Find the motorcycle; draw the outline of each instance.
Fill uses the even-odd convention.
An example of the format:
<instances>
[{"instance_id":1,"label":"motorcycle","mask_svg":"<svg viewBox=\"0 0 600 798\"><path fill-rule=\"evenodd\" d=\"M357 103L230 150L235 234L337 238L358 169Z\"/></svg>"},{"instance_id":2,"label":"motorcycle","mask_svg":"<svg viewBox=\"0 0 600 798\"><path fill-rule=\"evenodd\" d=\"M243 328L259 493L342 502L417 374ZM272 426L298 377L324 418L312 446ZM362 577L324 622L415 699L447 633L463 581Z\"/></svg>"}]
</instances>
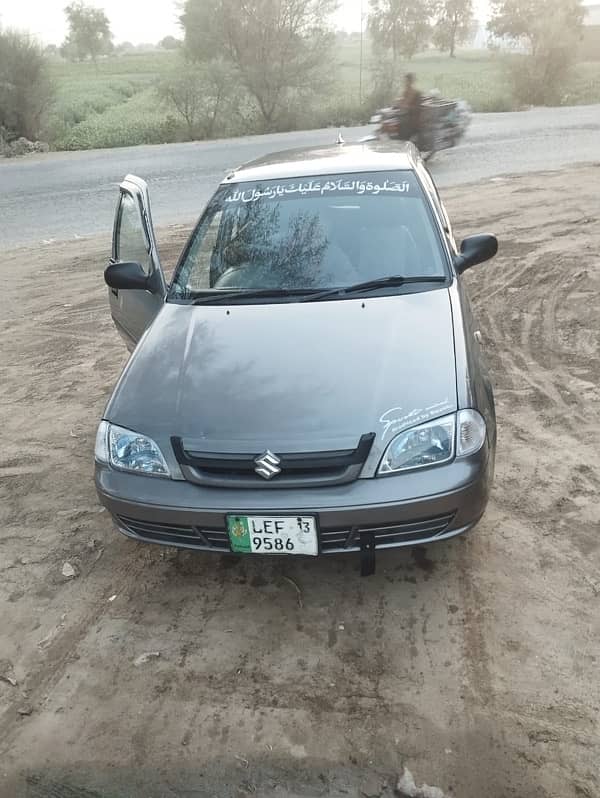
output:
<instances>
[{"instance_id":1,"label":"motorcycle","mask_svg":"<svg viewBox=\"0 0 600 798\"><path fill-rule=\"evenodd\" d=\"M430 160L436 152L456 146L466 133L471 121L471 107L463 100L444 100L437 94L432 94L423 98L421 105L420 126L418 133L409 137L421 152L425 160ZM390 107L382 109L371 118L370 122L378 126L372 135L366 137L362 141L377 140L407 140L405 136L407 109Z\"/></svg>"}]
</instances>

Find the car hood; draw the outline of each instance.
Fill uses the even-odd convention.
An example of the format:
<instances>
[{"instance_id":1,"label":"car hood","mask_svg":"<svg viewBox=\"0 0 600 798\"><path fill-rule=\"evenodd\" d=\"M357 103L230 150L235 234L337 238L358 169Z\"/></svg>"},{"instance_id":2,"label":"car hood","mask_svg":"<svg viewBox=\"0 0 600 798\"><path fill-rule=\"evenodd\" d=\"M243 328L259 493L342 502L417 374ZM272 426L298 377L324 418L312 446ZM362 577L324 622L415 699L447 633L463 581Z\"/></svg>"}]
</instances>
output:
<instances>
[{"instance_id":1,"label":"car hood","mask_svg":"<svg viewBox=\"0 0 600 798\"><path fill-rule=\"evenodd\" d=\"M452 316L447 288L369 299L263 305L197 306L166 303L128 362L104 415L110 421L154 438L163 448L172 435L197 442L193 449L210 452L260 453L268 448L276 452L319 451L356 447L362 434L376 433L372 454L377 457L394 434L429 418L440 416L457 409L456 378Z\"/></svg>"}]
</instances>

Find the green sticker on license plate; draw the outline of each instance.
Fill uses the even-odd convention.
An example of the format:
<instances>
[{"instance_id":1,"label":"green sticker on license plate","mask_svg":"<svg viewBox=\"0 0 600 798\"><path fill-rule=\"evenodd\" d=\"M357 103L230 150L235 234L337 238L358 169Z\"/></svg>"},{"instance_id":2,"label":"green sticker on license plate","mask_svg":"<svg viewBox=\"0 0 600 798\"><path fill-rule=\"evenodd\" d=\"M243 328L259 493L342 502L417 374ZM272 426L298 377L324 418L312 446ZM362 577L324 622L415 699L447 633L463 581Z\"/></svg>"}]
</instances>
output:
<instances>
[{"instance_id":1,"label":"green sticker on license plate","mask_svg":"<svg viewBox=\"0 0 600 798\"><path fill-rule=\"evenodd\" d=\"M316 520L314 516L249 516L227 516L227 527L232 551L236 553L274 555L301 555L316 556L318 552L318 541Z\"/></svg>"},{"instance_id":2,"label":"green sticker on license plate","mask_svg":"<svg viewBox=\"0 0 600 798\"><path fill-rule=\"evenodd\" d=\"M239 553L251 553L251 543L250 534L247 517L243 516L237 517L228 517L227 521L228 525L228 530L232 551Z\"/></svg>"}]
</instances>

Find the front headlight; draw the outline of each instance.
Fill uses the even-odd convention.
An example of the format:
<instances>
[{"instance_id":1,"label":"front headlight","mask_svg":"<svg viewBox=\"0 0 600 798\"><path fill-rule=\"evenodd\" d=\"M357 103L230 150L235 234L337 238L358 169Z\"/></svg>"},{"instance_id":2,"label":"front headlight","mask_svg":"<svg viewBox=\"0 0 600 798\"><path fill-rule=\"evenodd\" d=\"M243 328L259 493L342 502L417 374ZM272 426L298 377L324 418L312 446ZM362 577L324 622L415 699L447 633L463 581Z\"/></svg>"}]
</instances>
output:
<instances>
[{"instance_id":1,"label":"front headlight","mask_svg":"<svg viewBox=\"0 0 600 798\"><path fill-rule=\"evenodd\" d=\"M454 458L455 424L455 414L426 423L405 431L396 436L389 445L385 453L379 468L379 474L385 474L415 469L447 462Z\"/></svg>"},{"instance_id":2,"label":"front headlight","mask_svg":"<svg viewBox=\"0 0 600 798\"><path fill-rule=\"evenodd\" d=\"M486 425L482 416L475 410L468 409L423 424L398 434L389 444L379 467L378 474L388 474L447 463L455 457L464 457L474 454L483 446L486 436Z\"/></svg>"},{"instance_id":3,"label":"front headlight","mask_svg":"<svg viewBox=\"0 0 600 798\"><path fill-rule=\"evenodd\" d=\"M169 469L159 448L155 442L148 437L118 426L102 421L99 426L96 439L95 456L96 460L106 463L118 470L149 475L170 477Z\"/></svg>"}]
</instances>

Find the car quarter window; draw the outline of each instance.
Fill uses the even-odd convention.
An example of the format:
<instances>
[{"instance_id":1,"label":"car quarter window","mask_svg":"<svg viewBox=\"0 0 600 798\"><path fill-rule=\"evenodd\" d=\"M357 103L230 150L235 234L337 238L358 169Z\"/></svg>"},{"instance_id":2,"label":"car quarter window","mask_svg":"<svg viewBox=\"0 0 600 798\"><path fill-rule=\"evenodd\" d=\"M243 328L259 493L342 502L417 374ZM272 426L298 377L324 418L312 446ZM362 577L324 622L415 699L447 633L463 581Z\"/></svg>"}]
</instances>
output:
<instances>
[{"instance_id":1,"label":"car quarter window","mask_svg":"<svg viewBox=\"0 0 600 798\"><path fill-rule=\"evenodd\" d=\"M426 191L442 221L445 222L445 215L442 208L438 193L429 172L423 164L419 164L417 171Z\"/></svg>"},{"instance_id":2,"label":"car quarter window","mask_svg":"<svg viewBox=\"0 0 600 798\"><path fill-rule=\"evenodd\" d=\"M151 261L146 234L144 229L138 201L128 192L123 192L121 196L116 242L117 248L116 255L118 260L136 262L140 263L145 273L149 274L151 270Z\"/></svg>"},{"instance_id":3,"label":"car quarter window","mask_svg":"<svg viewBox=\"0 0 600 798\"><path fill-rule=\"evenodd\" d=\"M420 164L418 168L418 173L430 198L439 215L447 237L453 251L456 251L456 246L453 235L451 224L445 208L442 202L437 188L428 170L424 164Z\"/></svg>"}]
</instances>

